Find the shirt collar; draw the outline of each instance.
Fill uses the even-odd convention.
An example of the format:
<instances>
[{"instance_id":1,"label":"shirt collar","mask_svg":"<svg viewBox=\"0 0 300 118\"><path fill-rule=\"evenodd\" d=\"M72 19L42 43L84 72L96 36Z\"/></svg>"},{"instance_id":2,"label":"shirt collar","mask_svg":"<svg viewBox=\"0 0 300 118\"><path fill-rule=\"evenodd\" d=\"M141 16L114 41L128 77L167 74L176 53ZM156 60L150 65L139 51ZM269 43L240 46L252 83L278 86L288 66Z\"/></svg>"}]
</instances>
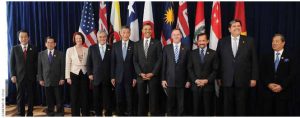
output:
<instances>
[{"instance_id":1,"label":"shirt collar","mask_svg":"<svg viewBox=\"0 0 300 118\"><path fill-rule=\"evenodd\" d=\"M275 56L276 54L277 53L281 53L278 55L282 55L282 54L284 50L284 49L279 50L281 51L274 51Z\"/></svg>"},{"instance_id":2,"label":"shirt collar","mask_svg":"<svg viewBox=\"0 0 300 118\"><path fill-rule=\"evenodd\" d=\"M51 49L47 49L49 55L50 51L52 52L52 56L54 52L54 49L50 50Z\"/></svg>"},{"instance_id":3,"label":"shirt collar","mask_svg":"<svg viewBox=\"0 0 300 118\"><path fill-rule=\"evenodd\" d=\"M238 41L240 39L240 35L236 37L233 37L231 34L231 39L237 38Z\"/></svg>"},{"instance_id":4,"label":"shirt collar","mask_svg":"<svg viewBox=\"0 0 300 118\"><path fill-rule=\"evenodd\" d=\"M24 47L28 48L28 44L24 45L21 44L22 49L24 49Z\"/></svg>"},{"instance_id":5,"label":"shirt collar","mask_svg":"<svg viewBox=\"0 0 300 118\"><path fill-rule=\"evenodd\" d=\"M151 38L152 37L146 38L144 36L144 41L148 40L148 42Z\"/></svg>"},{"instance_id":6,"label":"shirt collar","mask_svg":"<svg viewBox=\"0 0 300 118\"><path fill-rule=\"evenodd\" d=\"M203 47L204 53L207 51L207 45L204 49ZM199 48L200 53L202 49L203 48Z\"/></svg>"},{"instance_id":7,"label":"shirt collar","mask_svg":"<svg viewBox=\"0 0 300 118\"><path fill-rule=\"evenodd\" d=\"M104 47L102 48L106 48L106 44L102 45L100 43L98 44L99 48Z\"/></svg>"},{"instance_id":8,"label":"shirt collar","mask_svg":"<svg viewBox=\"0 0 300 118\"><path fill-rule=\"evenodd\" d=\"M179 46L180 47L181 46L181 42L180 42L177 44L173 43L173 45L174 47Z\"/></svg>"}]
</instances>

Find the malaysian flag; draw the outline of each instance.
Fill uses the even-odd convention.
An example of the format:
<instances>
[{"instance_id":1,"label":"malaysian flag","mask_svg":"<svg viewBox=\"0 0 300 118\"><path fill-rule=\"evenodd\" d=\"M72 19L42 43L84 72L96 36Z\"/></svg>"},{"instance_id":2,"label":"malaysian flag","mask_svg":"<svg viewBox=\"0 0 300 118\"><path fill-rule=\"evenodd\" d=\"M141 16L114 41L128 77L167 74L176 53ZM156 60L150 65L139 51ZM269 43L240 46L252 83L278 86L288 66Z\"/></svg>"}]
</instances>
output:
<instances>
[{"instance_id":1,"label":"malaysian flag","mask_svg":"<svg viewBox=\"0 0 300 118\"><path fill-rule=\"evenodd\" d=\"M86 40L85 41L85 42L84 46L86 47L90 47L88 46L96 44L97 40L95 28L96 24L95 26L94 12L92 4L93 3L85 2L84 3L83 9L81 15L81 20L79 28L79 32L81 32L84 36Z\"/></svg>"},{"instance_id":2,"label":"malaysian flag","mask_svg":"<svg viewBox=\"0 0 300 118\"><path fill-rule=\"evenodd\" d=\"M163 46L165 46L172 43L171 34L174 24L174 11L173 6L174 8L173 2L167 2L164 4L164 8L163 15L164 13L163 22L163 30L161 34L161 42Z\"/></svg>"}]
</instances>

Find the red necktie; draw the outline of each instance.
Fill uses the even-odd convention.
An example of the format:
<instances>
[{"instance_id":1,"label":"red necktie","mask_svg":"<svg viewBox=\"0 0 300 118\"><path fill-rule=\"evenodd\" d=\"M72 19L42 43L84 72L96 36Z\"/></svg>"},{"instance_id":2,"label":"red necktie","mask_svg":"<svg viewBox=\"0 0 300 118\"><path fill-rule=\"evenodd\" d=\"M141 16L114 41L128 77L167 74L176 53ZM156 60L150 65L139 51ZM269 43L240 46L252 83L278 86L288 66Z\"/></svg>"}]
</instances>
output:
<instances>
[{"instance_id":1,"label":"red necktie","mask_svg":"<svg viewBox=\"0 0 300 118\"><path fill-rule=\"evenodd\" d=\"M24 58L25 62L26 60L27 54L27 50L25 46L24 48L24 52L23 50Z\"/></svg>"}]
</instances>

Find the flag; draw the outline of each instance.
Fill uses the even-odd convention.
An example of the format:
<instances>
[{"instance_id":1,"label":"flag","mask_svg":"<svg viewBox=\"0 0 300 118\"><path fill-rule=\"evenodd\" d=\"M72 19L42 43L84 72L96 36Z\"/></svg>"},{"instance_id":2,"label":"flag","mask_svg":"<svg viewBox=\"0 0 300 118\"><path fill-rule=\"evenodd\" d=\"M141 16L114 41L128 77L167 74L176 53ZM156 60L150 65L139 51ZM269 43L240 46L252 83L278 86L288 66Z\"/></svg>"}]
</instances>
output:
<instances>
[{"instance_id":1,"label":"flag","mask_svg":"<svg viewBox=\"0 0 300 118\"><path fill-rule=\"evenodd\" d=\"M139 36L139 27L137 15L136 3L132 1L130 1L128 7L128 13L127 22L127 26L130 26L131 31L130 40L136 42L138 41L140 37Z\"/></svg>"},{"instance_id":2,"label":"flag","mask_svg":"<svg viewBox=\"0 0 300 118\"><path fill-rule=\"evenodd\" d=\"M241 2L236 2L235 9L235 15L234 19L239 19L241 22L242 28L241 35L247 36L245 35L247 35L246 26L245 11L245 9L244 2L240 1Z\"/></svg>"},{"instance_id":3,"label":"flag","mask_svg":"<svg viewBox=\"0 0 300 118\"><path fill-rule=\"evenodd\" d=\"M97 40L95 23L94 14L95 16L94 11L92 3L88 2L84 2L83 8L81 14L81 18L80 22L79 31L80 32L84 35L85 40L84 45L86 47L90 47L88 46L96 44Z\"/></svg>"},{"instance_id":4,"label":"flag","mask_svg":"<svg viewBox=\"0 0 300 118\"><path fill-rule=\"evenodd\" d=\"M143 16L143 24L150 24L152 27L152 33L151 37L154 38L155 38L154 26L153 13L152 9L152 5L151 1L145 1L144 11ZM142 37L143 39L143 35L142 33Z\"/></svg>"},{"instance_id":5,"label":"flag","mask_svg":"<svg viewBox=\"0 0 300 118\"><path fill-rule=\"evenodd\" d=\"M221 11L220 2L218 1L214 1L212 6L211 19L210 37L210 41L209 45L210 49L216 50L218 44L218 40L221 39L222 34L221 33Z\"/></svg>"},{"instance_id":6,"label":"flag","mask_svg":"<svg viewBox=\"0 0 300 118\"><path fill-rule=\"evenodd\" d=\"M112 26L111 26L113 29L113 35L114 37L113 42L116 42L121 40L120 37L119 33L121 28L121 23L120 10L120 6L118 1L113 1L112 4L111 11L110 22Z\"/></svg>"},{"instance_id":7,"label":"flag","mask_svg":"<svg viewBox=\"0 0 300 118\"><path fill-rule=\"evenodd\" d=\"M194 36L193 45L193 49L194 49L198 48L197 43L197 37L198 39L197 35L201 33L205 33L205 24L204 9L204 3L202 2L197 2L196 14L195 23L195 29Z\"/></svg>"},{"instance_id":8,"label":"flag","mask_svg":"<svg viewBox=\"0 0 300 118\"><path fill-rule=\"evenodd\" d=\"M177 24L177 28L179 28L182 33L183 36L181 41L182 43L183 44L189 48L191 47L190 35L189 26L188 17L187 6L187 2L180 1L179 3L178 12Z\"/></svg>"},{"instance_id":9,"label":"flag","mask_svg":"<svg viewBox=\"0 0 300 118\"><path fill-rule=\"evenodd\" d=\"M107 14L106 5L104 1L100 1L99 8L99 31L105 31L107 34L108 32L107 17Z\"/></svg>"},{"instance_id":10,"label":"flag","mask_svg":"<svg viewBox=\"0 0 300 118\"><path fill-rule=\"evenodd\" d=\"M164 13L163 20L163 29L161 35L161 42L163 46L168 45L166 44L171 44L172 42L171 38L171 34L174 24L174 11L173 6L174 6L172 2L167 2L164 4L164 8L163 15Z\"/></svg>"}]
</instances>

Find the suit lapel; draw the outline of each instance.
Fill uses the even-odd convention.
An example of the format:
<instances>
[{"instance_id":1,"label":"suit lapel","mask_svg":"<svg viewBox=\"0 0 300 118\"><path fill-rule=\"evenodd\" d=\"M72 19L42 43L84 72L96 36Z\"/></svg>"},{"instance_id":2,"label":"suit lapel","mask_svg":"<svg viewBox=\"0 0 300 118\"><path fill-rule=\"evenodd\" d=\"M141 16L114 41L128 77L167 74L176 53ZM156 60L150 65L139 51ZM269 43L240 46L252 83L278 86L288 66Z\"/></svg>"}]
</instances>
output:
<instances>
[{"instance_id":1,"label":"suit lapel","mask_svg":"<svg viewBox=\"0 0 300 118\"><path fill-rule=\"evenodd\" d=\"M139 49L142 50L144 57L146 58L145 52L144 47L145 49L144 44L144 40L143 40L140 42ZM149 46L148 48L148 53L149 51Z\"/></svg>"},{"instance_id":2,"label":"suit lapel","mask_svg":"<svg viewBox=\"0 0 300 118\"><path fill-rule=\"evenodd\" d=\"M110 47L107 45L106 44L106 49L104 55L104 57L102 61L104 61L106 57L107 56L109 51L110 51Z\"/></svg>"},{"instance_id":3,"label":"suit lapel","mask_svg":"<svg viewBox=\"0 0 300 118\"><path fill-rule=\"evenodd\" d=\"M96 46L95 52L96 50L96 56L97 54L100 59L101 62L102 60L102 56L100 52L100 48L98 43Z\"/></svg>"},{"instance_id":4,"label":"suit lapel","mask_svg":"<svg viewBox=\"0 0 300 118\"><path fill-rule=\"evenodd\" d=\"M241 36L240 37L238 48L236 55L236 59L238 57L240 53L243 49L245 43L246 43L245 39Z\"/></svg>"},{"instance_id":5,"label":"suit lapel","mask_svg":"<svg viewBox=\"0 0 300 118\"><path fill-rule=\"evenodd\" d=\"M224 47L229 47L228 50L228 51L232 56L232 58L235 58L233 54L232 47L231 37L230 36L227 40L229 41L226 41L226 45L228 45Z\"/></svg>"},{"instance_id":6,"label":"suit lapel","mask_svg":"<svg viewBox=\"0 0 300 118\"><path fill-rule=\"evenodd\" d=\"M171 45L170 48L171 46L170 50L171 54L171 59L173 60L172 63L173 61L176 65L175 58L174 49L174 45L172 43Z\"/></svg>"},{"instance_id":7,"label":"suit lapel","mask_svg":"<svg viewBox=\"0 0 300 118\"><path fill-rule=\"evenodd\" d=\"M178 62L179 62L184 58L182 57L184 52L186 49L182 44L181 44L179 52Z\"/></svg>"}]
</instances>

